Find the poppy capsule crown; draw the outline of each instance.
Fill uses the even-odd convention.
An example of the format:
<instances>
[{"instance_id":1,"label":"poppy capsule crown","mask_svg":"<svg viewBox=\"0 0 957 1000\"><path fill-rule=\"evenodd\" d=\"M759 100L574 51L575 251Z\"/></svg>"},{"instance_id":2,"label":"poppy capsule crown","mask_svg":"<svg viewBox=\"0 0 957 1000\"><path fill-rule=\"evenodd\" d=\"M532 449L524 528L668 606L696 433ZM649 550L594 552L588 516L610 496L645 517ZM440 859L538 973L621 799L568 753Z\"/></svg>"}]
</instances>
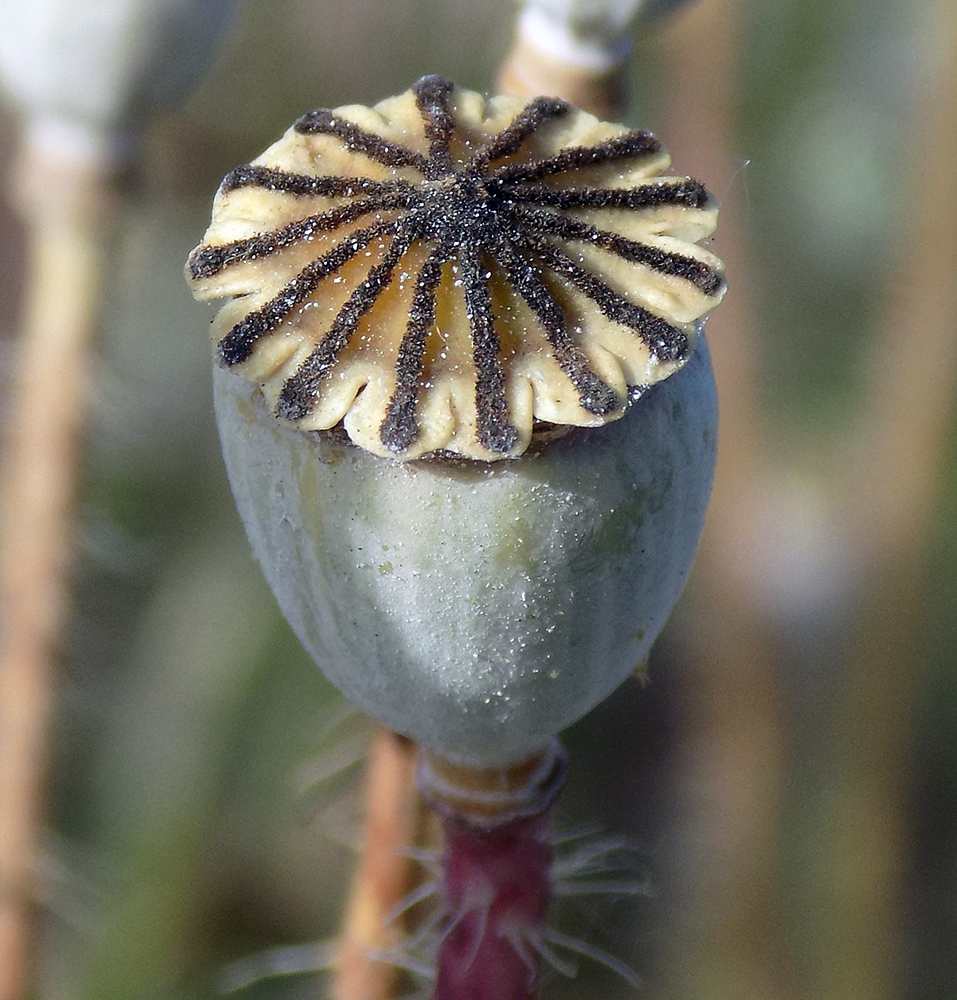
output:
<instances>
[{"instance_id":1,"label":"poppy capsule crown","mask_svg":"<svg viewBox=\"0 0 957 1000\"><path fill-rule=\"evenodd\" d=\"M215 201L212 225L187 266L195 294L202 299L230 297L213 325L218 361L259 384L277 417L306 431L343 425L353 442L378 455L413 459L440 449L487 462L524 453L537 424L595 426L621 417L634 397L681 367L694 349L695 322L719 300L725 289L719 260L693 243L713 232L717 208L700 182L663 174L670 161L653 135L605 123L556 99L483 98L434 75L372 109L354 107L308 112L262 157L227 174Z\"/></svg>"},{"instance_id":2,"label":"poppy capsule crown","mask_svg":"<svg viewBox=\"0 0 957 1000\"><path fill-rule=\"evenodd\" d=\"M700 320L725 291L719 260L693 242L713 232L717 210L701 183L663 173L670 162L653 135L604 123L555 99L486 98L428 76L406 93L375 106L309 112L256 161L228 173L217 195L210 229L188 262L188 277L198 298L228 298L214 321L217 409L229 475L249 536L285 614L319 664L346 693L391 727L462 761L497 764L532 753L605 696L645 657L682 586L695 551L710 487L715 445L715 400Z\"/></svg>"}]
</instances>

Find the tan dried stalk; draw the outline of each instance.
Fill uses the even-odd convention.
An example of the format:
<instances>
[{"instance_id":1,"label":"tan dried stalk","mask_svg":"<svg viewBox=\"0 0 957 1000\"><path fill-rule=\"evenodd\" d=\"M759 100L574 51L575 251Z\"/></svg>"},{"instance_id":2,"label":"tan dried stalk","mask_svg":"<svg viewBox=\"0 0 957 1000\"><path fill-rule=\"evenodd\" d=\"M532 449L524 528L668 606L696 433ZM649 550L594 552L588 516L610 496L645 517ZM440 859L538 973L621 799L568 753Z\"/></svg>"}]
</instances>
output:
<instances>
[{"instance_id":1,"label":"tan dried stalk","mask_svg":"<svg viewBox=\"0 0 957 1000\"><path fill-rule=\"evenodd\" d=\"M517 33L497 76L497 88L500 92L521 96L535 97L542 94L560 97L604 120L617 121L621 114L624 95L623 66L618 66L603 72L593 72L560 60L536 47L532 40Z\"/></svg>"},{"instance_id":2,"label":"tan dried stalk","mask_svg":"<svg viewBox=\"0 0 957 1000\"><path fill-rule=\"evenodd\" d=\"M3 644L0 653L0 1000L21 1000L29 990L35 869L38 835L42 820L44 776L58 642L69 610L68 581L72 536L70 518L84 410L87 347L95 328L102 266L103 178L46 162L20 164L21 203L29 231L31 254L24 328L20 349L19 384L5 469L6 501L2 560Z\"/></svg>"},{"instance_id":3,"label":"tan dried stalk","mask_svg":"<svg viewBox=\"0 0 957 1000\"><path fill-rule=\"evenodd\" d=\"M388 1000L396 995L401 973L397 967L378 956L395 948L401 940L404 921L388 919L413 886L416 864L407 853L409 847L416 843L422 821L422 809L415 786L415 745L381 726L376 730L367 762L364 793L364 839L341 929L339 954L333 981L332 996L337 1000Z\"/></svg>"},{"instance_id":4,"label":"tan dried stalk","mask_svg":"<svg viewBox=\"0 0 957 1000\"><path fill-rule=\"evenodd\" d=\"M731 206L722 212L718 249L726 263L732 292L707 325L721 405L720 438L715 484L695 572L699 590L692 647L695 669L686 686L689 702L685 742L687 786L705 794L690 806L707 840L695 846L687 929L678 941L679 995L707 995L718 1000L775 1000L791 996L792 983L783 961L781 886L777 854L782 789L781 720L775 667L776 651L772 629L761 613L748 556L751 550L760 474L767 451L758 391L762 351L748 285L748 265L740 211ZM703 0L680 13L664 33L665 65L669 68L667 141L674 157L696 175L729 180L734 174L731 104L736 85L741 5L727 0Z\"/></svg>"}]
</instances>

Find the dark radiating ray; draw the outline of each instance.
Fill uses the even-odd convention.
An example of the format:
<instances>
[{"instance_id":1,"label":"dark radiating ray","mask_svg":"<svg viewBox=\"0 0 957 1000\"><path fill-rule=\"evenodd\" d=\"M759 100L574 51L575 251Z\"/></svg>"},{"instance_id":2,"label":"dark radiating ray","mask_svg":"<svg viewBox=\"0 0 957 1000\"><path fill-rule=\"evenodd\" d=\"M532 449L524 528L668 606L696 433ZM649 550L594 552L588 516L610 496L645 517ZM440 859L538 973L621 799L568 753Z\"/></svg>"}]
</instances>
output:
<instances>
[{"instance_id":1,"label":"dark radiating ray","mask_svg":"<svg viewBox=\"0 0 957 1000\"><path fill-rule=\"evenodd\" d=\"M482 446L495 453L506 454L513 448L519 433L509 420L499 338L494 327L494 315L488 281L483 271L480 248L469 245L460 250L459 255L467 313L472 341L473 359L476 369L475 397L477 417L477 438Z\"/></svg>"},{"instance_id":2,"label":"dark radiating ray","mask_svg":"<svg viewBox=\"0 0 957 1000\"><path fill-rule=\"evenodd\" d=\"M683 179L676 182L661 182L625 189L584 188L579 190L553 188L543 184L523 184L509 185L507 189L510 195L521 200L544 206L553 206L561 209L582 208L614 208L632 210L669 205L702 209L711 203L709 192L701 183L692 179Z\"/></svg>"},{"instance_id":3,"label":"dark radiating ray","mask_svg":"<svg viewBox=\"0 0 957 1000\"><path fill-rule=\"evenodd\" d=\"M396 388L390 401L380 431L380 439L385 447L396 453L403 451L413 443L418 435L419 429L415 411L422 390L421 379L424 369L424 359L427 337L434 320L436 304L435 292L440 279L442 267L449 255L447 248L442 244L432 250L422 266L417 281L405 334L399 348L396 363Z\"/></svg>"},{"instance_id":4,"label":"dark radiating ray","mask_svg":"<svg viewBox=\"0 0 957 1000\"><path fill-rule=\"evenodd\" d=\"M584 167L599 165L659 152L661 148L660 142L650 132L634 131L591 146L566 147L552 156L526 163L502 165L491 173L494 178L505 181L536 181L552 175Z\"/></svg>"},{"instance_id":5,"label":"dark radiating ray","mask_svg":"<svg viewBox=\"0 0 957 1000\"><path fill-rule=\"evenodd\" d=\"M685 332L644 308L629 301L608 285L603 279L581 267L561 250L542 237L526 237L518 231L509 235L513 241L534 251L549 269L566 278L585 295L593 301L607 318L634 330L659 360L676 361L686 358L689 348L688 338Z\"/></svg>"},{"instance_id":6,"label":"dark radiating ray","mask_svg":"<svg viewBox=\"0 0 957 1000\"><path fill-rule=\"evenodd\" d=\"M411 196L406 192L376 198L360 200L338 207L327 212L297 220L279 229L219 246L201 246L191 257L188 264L191 276L195 279L212 277L234 263L257 260L323 232L331 231L373 212L399 208L407 206Z\"/></svg>"},{"instance_id":7,"label":"dark radiating ray","mask_svg":"<svg viewBox=\"0 0 957 1000\"><path fill-rule=\"evenodd\" d=\"M450 154L449 143L455 124L450 110L449 96L455 85L449 80L440 76L433 75L421 78L413 87L416 102L424 121L424 132L430 143L426 174L427 179L434 180L453 173Z\"/></svg>"},{"instance_id":8,"label":"dark radiating ray","mask_svg":"<svg viewBox=\"0 0 957 1000\"><path fill-rule=\"evenodd\" d=\"M627 261L644 265L659 273L687 280L705 294L712 296L718 294L724 287L724 276L708 265L691 257L666 251L628 239L619 234L603 230L579 220L534 205L514 205L511 214L522 219L522 224L528 231L554 235L566 240L578 241L601 247Z\"/></svg>"},{"instance_id":9,"label":"dark radiating ray","mask_svg":"<svg viewBox=\"0 0 957 1000\"><path fill-rule=\"evenodd\" d=\"M593 371L587 358L575 344L568 333L563 311L538 275L534 266L515 251L507 233L501 234L492 251L496 261L501 266L514 289L525 301L541 323L558 363L577 391L581 406L590 413L601 416L609 414L622 404L618 394Z\"/></svg>"},{"instance_id":10,"label":"dark radiating ray","mask_svg":"<svg viewBox=\"0 0 957 1000\"><path fill-rule=\"evenodd\" d=\"M478 150L465 169L470 172L481 171L491 162L517 152L529 137L544 124L551 119L565 115L571 107L566 102L558 98L539 97L530 102L509 125Z\"/></svg>"},{"instance_id":11,"label":"dark radiating ray","mask_svg":"<svg viewBox=\"0 0 957 1000\"><path fill-rule=\"evenodd\" d=\"M244 187L257 187L281 193L304 197L353 197L359 195L374 196L412 190L412 186L406 181L398 178L386 181L377 181L370 178L295 174L279 169L250 164L234 167L224 178L219 188L223 193Z\"/></svg>"},{"instance_id":12,"label":"dark radiating ray","mask_svg":"<svg viewBox=\"0 0 957 1000\"><path fill-rule=\"evenodd\" d=\"M219 342L218 355L223 364L230 366L247 361L257 341L276 329L294 309L313 293L321 280L339 269L377 238L393 233L397 226L397 222L385 222L351 234L328 253L307 265L272 299L260 308L250 313Z\"/></svg>"},{"instance_id":13,"label":"dark radiating ray","mask_svg":"<svg viewBox=\"0 0 957 1000\"><path fill-rule=\"evenodd\" d=\"M427 160L419 153L365 130L328 109L316 109L300 117L293 126L296 131L305 134L327 134L339 138L351 152L358 152L383 165L394 167L411 166L427 175L429 169Z\"/></svg>"},{"instance_id":14,"label":"dark radiating ray","mask_svg":"<svg viewBox=\"0 0 957 1000\"><path fill-rule=\"evenodd\" d=\"M304 419L313 407L319 385L330 372L350 340L363 316L369 311L391 280L396 266L401 258L408 250L413 238L410 227L396 231L393 241L381 262L372 268L365 280L358 286L336 316L327 334L307 358L294 375L287 379L281 391L276 407L277 417L292 421Z\"/></svg>"}]
</instances>

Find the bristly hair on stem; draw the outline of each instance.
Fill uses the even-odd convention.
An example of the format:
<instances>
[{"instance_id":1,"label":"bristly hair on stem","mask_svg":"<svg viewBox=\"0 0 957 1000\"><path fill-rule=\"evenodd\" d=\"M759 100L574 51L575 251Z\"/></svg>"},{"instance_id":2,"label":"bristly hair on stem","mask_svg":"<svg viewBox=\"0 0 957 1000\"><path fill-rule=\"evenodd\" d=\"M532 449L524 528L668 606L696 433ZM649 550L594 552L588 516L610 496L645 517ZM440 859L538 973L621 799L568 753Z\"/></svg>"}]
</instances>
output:
<instances>
[{"instance_id":1,"label":"bristly hair on stem","mask_svg":"<svg viewBox=\"0 0 957 1000\"><path fill-rule=\"evenodd\" d=\"M522 944L539 937L544 928L551 895L551 847L548 840L549 824L545 815L521 820L493 829L478 829L453 819L446 820L441 891L445 922L440 932L434 1000L533 1000L540 982L540 964Z\"/></svg>"}]
</instances>

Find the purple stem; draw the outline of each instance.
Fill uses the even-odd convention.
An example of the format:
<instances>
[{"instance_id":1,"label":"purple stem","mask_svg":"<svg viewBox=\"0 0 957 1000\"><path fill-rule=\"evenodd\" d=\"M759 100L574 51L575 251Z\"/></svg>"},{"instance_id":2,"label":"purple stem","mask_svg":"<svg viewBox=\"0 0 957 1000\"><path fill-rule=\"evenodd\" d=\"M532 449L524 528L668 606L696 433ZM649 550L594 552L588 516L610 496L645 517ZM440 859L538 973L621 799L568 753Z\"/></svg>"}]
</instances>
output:
<instances>
[{"instance_id":1,"label":"purple stem","mask_svg":"<svg viewBox=\"0 0 957 1000\"><path fill-rule=\"evenodd\" d=\"M446 916L446 930L438 952L435 1000L534 1000L539 988L540 964L535 942L544 925L551 894L551 851L547 813L484 830L451 818L444 821L445 841L443 856L442 901Z\"/></svg>"}]
</instances>

